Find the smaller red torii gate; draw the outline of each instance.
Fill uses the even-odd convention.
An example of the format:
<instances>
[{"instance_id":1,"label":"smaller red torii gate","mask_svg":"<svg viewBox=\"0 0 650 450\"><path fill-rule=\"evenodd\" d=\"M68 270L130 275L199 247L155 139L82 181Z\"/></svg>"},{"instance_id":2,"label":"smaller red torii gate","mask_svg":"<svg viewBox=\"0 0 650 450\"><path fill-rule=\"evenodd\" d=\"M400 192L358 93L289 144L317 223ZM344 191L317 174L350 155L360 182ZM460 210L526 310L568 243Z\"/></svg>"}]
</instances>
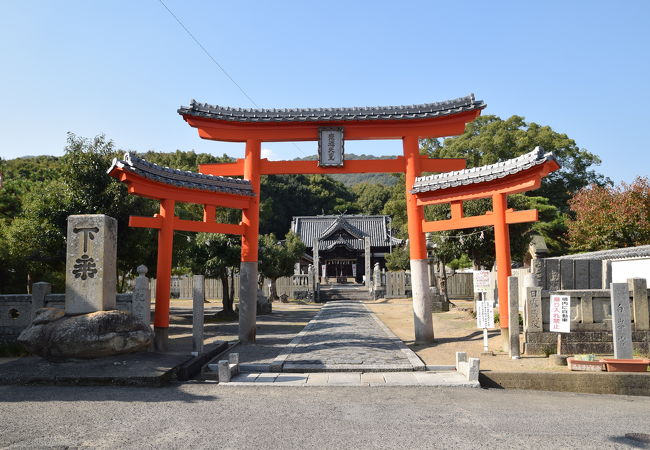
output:
<instances>
[{"instance_id":1,"label":"smaller red torii gate","mask_svg":"<svg viewBox=\"0 0 650 450\"><path fill-rule=\"evenodd\" d=\"M170 289L172 262L173 237L174 231L204 232L243 235L245 230L242 224L226 224L216 222L216 206L243 210L249 207L256 196L249 181L238 179L203 174L167 168L148 162L127 152L122 160L114 159L107 173L118 180L127 184L128 193L160 201L160 212L152 217L131 216L129 222L130 227L154 228L158 230L158 240L155 311L154 316L154 325L156 333L156 348L164 349L168 337ZM203 204L203 221L184 220L174 215L175 202Z\"/></svg>"},{"instance_id":2,"label":"smaller red torii gate","mask_svg":"<svg viewBox=\"0 0 650 450\"><path fill-rule=\"evenodd\" d=\"M533 151L513 159L486 166L420 177L416 178L412 191L416 198L418 206L450 203L451 219L434 221L422 221L422 232L432 232L488 226L494 226L500 323L505 342L509 342L507 334L508 326L508 278L511 274L511 260L508 224L538 221L538 210L515 211L507 208L507 195L538 189L542 178L560 167L552 153L545 153L541 147L536 147ZM463 201L492 198L493 209L480 216L464 216Z\"/></svg>"}]
</instances>

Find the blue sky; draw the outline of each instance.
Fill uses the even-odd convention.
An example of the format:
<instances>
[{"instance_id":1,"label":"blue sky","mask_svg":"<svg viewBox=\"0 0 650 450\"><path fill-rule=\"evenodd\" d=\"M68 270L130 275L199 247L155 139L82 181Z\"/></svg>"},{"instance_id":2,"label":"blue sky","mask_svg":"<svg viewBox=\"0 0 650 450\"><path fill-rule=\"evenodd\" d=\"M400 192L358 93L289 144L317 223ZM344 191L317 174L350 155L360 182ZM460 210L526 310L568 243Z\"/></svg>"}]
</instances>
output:
<instances>
[{"instance_id":1,"label":"blue sky","mask_svg":"<svg viewBox=\"0 0 650 450\"><path fill-rule=\"evenodd\" d=\"M455 98L473 92L488 105L484 113L507 117L516 114L564 133L604 160L599 170L617 182L648 174L650 158L646 133L650 75L650 1L547 1L541 2L470 1L335 1L319 2L297 1L196 1L162 0L260 107L321 107L414 104ZM88 138L103 132L122 149L169 151L181 149L242 157L243 145L201 140L175 111L193 98L201 102L242 107L254 106L196 45L158 0L68 1L0 0L0 124L0 157L63 153L67 130ZM275 159L288 159L315 153L316 144L264 143L265 154ZM346 151L381 155L402 153L399 141L355 141L346 143Z\"/></svg>"}]
</instances>

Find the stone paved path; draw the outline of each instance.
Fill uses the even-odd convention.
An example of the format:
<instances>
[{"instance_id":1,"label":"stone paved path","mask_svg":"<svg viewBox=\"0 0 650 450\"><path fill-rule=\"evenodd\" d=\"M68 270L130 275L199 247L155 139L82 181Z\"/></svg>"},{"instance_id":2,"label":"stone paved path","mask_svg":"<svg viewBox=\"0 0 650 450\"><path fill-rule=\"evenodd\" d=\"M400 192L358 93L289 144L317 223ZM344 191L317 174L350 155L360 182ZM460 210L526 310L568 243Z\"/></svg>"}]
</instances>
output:
<instances>
[{"instance_id":1,"label":"stone paved path","mask_svg":"<svg viewBox=\"0 0 650 450\"><path fill-rule=\"evenodd\" d=\"M314 318L274 362L275 368L285 372L373 372L418 371L425 370L425 366L419 358L399 339L360 301L344 300L328 302Z\"/></svg>"}]
</instances>

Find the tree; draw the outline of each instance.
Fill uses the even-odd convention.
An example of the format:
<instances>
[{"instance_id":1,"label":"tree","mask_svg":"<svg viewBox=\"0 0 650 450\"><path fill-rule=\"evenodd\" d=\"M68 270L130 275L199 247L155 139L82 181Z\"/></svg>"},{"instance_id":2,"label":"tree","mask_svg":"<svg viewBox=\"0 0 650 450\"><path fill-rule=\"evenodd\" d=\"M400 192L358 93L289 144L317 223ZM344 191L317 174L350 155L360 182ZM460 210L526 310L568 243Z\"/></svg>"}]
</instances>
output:
<instances>
[{"instance_id":1,"label":"tree","mask_svg":"<svg viewBox=\"0 0 650 450\"><path fill-rule=\"evenodd\" d=\"M219 315L225 318L233 318L235 315L233 307L233 300L229 286L229 276L239 268L241 251L240 240L238 236L213 233L198 233L184 253L185 259L189 264L194 274L202 274L208 277L221 279L223 294L223 311Z\"/></svg>"},{"instance_id":2,"label":"tree","mask_svg":"<svg viewBox=\"0 0 650 450\"><path fill-rule=\"evenodd\" d=\"M383 185L366 182L361 182L352 187L352 191L356 197L354 204L356 209L363 214L372 215L376 215L381 214L386 203L389 199L391 194L391 188L387 187Z\"/></svg>"},{"instance_id":3,"label":"tree","mask_svg":"<svg viewBox=\"0 0 650 450\"><path fill-rule=\"evenodd\" d=\"M624 182L619 186L602 186L594 185L584 188L574 195L570 202L570 206L575 216L575 220L568 221L569 241L573 251L593 251L650 244L650 180L646 177L638 177L630 185Z\"/></svg>"},{"instance_id":4,"label":"tree","mask_svg":"<svg viewBox=\"0 0 650 450\"><path fill-rule=\"evenodd\" d=\"M276 282L278 278L285 276L291 276L294 271L294 267L304 253L306 248L296 233L289 231L286 235L284 241L280 242L277 240L274 234L261 235L259 241L259 264L258 268L260 275L271 280L270 298L274 301L278 299Z\"/></svg>"},{"instance_id":5,"label":"tree","mask_svg":"<svg viewBox=\"0 0 650 450\"><path fill-rule=\"evenodd\" d=\"M612 182L591 168L600 164L600 160L596 155L578 147L576 143L565 134L556 132L548 126L542 126L532 122L527 123L523 117L514 115L505 120L493 115L481 116L466 125L465 131L462 135L445 139L442 144L436 139L423 141L422 150L431 157L448 158L466 158L468 168L491 164L513 158L529 152L537 146L542 146L546 152L554 152L562 168L544 178L541 188L530 195L545 197L562 212L567 212L569 197L580 189L591 184L604 185Z\"/></svg>"},{"instance_id":6,"label":"tree","mask_svg":"<svg viewBox=\"0 0 650 450\"><path fill-rule=\"evenodd\" d=\"M261 178L260 233L265 234L273 233L277 236L284 236L289 229L292 216L341 213L345 212L352 213L357 211L354 205L355 196L341 183L327 176L319 175L269 175Z\"/></svg>"},{"instance_id":7,"label":"tree","mask_svg":"<svg viewBox=\"0 0 650 450\"><path fill-rule=\"evenodd\" d=\"M409 251L408 247L394 247L391 253L387 254L385 258L386 266L387 270L392 271L410 270L410 260Z\"/></svg>"}]
</instances>

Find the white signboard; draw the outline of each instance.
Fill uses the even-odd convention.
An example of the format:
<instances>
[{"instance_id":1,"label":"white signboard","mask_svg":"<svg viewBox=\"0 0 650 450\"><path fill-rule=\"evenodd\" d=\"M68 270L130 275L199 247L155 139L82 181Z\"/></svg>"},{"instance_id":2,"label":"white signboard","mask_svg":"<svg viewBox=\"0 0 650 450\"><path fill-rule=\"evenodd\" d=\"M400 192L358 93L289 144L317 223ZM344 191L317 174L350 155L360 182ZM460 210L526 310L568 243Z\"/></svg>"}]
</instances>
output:
<instances>
[{"instance_id":1,"label":"white signboard","mask_svg":"<svg viewBox=\"0 0 650 450\"><path fill-rule=\"evenodd\" d=\"M344 161L343 157L344 153L344 143L343 128L319 128L319 144L318 148L319 162L319 166L331 166L338 167L343 166Z\"/></svg>"},{"instance_id":2,"label":"white signboard","mask_svg":"<svg viewBox=\"0 0 650 450\"><path fill-rule=\"evenodd\" d=\"M488 293L490 286L490 271L484 270L475 270L473 273L473 285L475 293Z\"/></svg>"},{"instance_id":3,"label":"white signboard","mask_svg":"<svg viewBox=\"0 0 650 450\"><path fill-rule=\"evenodd\" d=\"M570 296L562 295L550 295L550 308L549 329L551 332L568 333L570 332Z\"/></svg>"},{"instance_id":4,"label":"white signboard","mask_svg":"<svg viewBox=\"0 0 650 450\"><path fill-rule=\"evenodd\" d=\"M494 328L494 301L490 300L485 300L476 302L477 308L476 310L477 328L482 329L489 329Z\"/></svg>"}]
</instances>

